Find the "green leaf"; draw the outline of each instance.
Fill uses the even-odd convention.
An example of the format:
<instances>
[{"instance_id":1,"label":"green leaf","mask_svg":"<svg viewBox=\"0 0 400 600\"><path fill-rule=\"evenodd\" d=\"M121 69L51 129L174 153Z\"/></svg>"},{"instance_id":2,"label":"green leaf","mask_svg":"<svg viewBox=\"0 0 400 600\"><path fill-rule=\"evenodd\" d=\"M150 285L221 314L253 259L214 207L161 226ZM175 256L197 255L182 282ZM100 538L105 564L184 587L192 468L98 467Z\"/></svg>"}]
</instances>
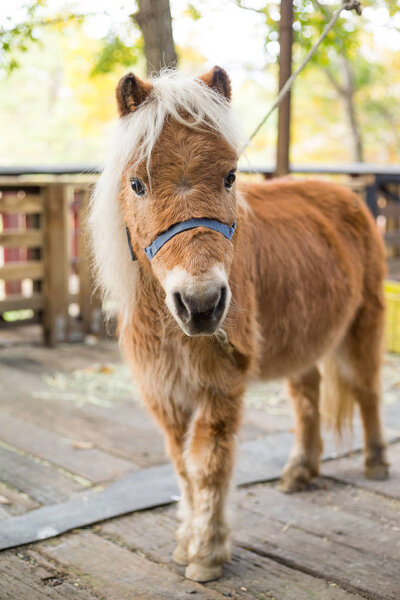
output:
<instances>
[{"instance_id":1,"label":"green leaf","mask_svg":"<svg viewBox=\"0 0 400 600\"><path fill-rule=\"evenodd\" d=\"M139 58L140 50L137 46L128 46L122 41L118 35L111 33L103 39L103 45L91 73L91 76L95 76L103 73L107 73L112 71L117 64L129 67L136 64Z\"/></svg>"}]
</instances>

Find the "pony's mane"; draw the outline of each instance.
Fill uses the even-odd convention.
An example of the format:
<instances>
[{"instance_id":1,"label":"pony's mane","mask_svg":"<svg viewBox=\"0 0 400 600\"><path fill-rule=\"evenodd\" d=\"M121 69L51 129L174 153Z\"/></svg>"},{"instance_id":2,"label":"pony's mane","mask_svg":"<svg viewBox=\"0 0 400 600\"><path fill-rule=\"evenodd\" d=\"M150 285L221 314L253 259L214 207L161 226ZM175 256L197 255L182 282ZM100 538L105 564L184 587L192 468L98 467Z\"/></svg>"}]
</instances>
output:
<instances>
[{"instance_id":1,"label":"pony's mane","mask_svg":"<svg viewBox=\"0 0 400 600\"><path fill-rule=\"evenodd\" d=\"M133 306L138 265L130 260L124 225L118 199L121 187L122 174L127 164L133 160L134 166L145 161L149 167L153 148L159 137L167 118L171 117L190 128L199 129L206 127L221 136L239 153L243 140L239 126L226 99L199 79L171 71L164 71L160 76L151 80L153 88L147 99L134 111L117 122L112 141L109 156L92 196L89 222L94 263L98 284L107 300L112 301L116 309L128 309Z\"/></svg>"}]
</instances>

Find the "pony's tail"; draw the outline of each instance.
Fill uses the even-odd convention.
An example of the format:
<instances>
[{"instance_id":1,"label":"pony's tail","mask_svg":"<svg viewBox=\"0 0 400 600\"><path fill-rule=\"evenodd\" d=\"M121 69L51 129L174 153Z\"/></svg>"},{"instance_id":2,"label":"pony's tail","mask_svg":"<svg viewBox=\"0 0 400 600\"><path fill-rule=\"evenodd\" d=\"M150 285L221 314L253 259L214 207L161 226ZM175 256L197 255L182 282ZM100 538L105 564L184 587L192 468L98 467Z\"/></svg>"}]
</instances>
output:
<instances>
[{"instance_id":1,"label":"pony's tail","mask_svg":"<svg viewBox=\"0 0 400 600\"><path fill-rule=\"evenodd\" d=\"M323 358L320 365L322 378L320 389L320 413L323 421L329 428L333 429L338 439L342 439L344 431L348 431L352 432L352 423L354 408L354 396L349 381L341 374L337 358L334 354L329 354Z\"/></svg>"}]
</instances>

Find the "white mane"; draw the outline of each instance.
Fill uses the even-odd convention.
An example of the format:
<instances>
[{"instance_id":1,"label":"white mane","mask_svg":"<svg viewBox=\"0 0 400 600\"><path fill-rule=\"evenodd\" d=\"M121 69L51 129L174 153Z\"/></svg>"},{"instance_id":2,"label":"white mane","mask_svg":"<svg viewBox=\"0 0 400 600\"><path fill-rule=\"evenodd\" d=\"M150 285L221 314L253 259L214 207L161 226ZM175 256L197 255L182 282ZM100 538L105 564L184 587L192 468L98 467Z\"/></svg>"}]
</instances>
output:
<instances>
[{"instance_id":1,"label":"white mane","mask_svg":"<svg viewBox=\"0 0 400 600\"><path fill-rule=\"evenodd\" d=\"M239 128L228 103L223 97L198 79L174 72L168 71L152 80L153 88L149 96L138 109L117 122L108 159L97 183L92 197L89 221L94 262L99 286L102 288L105 298L113 303L118 310L128 309L133 306L137 273L137 263L131 261L129 253L124 225L118 201L123 171L128 162L134 159L136 165L145 160L149 165L153 148L161 132L166 119L170 116L191 128L199 129L203 124L219 133L239 153L243 140ZM182 113L189 115L183 119Z\"/></svg>"}]
</instances>

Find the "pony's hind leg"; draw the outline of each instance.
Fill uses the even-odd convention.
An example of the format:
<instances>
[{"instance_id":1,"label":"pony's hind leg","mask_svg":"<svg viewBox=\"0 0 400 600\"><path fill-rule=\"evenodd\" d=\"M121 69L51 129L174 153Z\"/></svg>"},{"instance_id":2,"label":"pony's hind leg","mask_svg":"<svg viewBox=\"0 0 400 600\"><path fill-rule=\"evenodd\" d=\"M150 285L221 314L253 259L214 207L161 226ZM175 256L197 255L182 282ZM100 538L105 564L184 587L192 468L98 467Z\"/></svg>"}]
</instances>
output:
<instances>
[{"instance_id":1,"label":"pony's hind leg","mask_svg":"<svg viewBox=\"0 0 400 600\"><path fill-rule=\"evenodd\" d=\"M380 412L381 404L381 383L382 343L384 324L384 314L383 303L379 302L379 298L371 298L359 311L353 324L343 344L344 357L348 364L346 371L346 377L352 393L359 406L363 427L364 439L365 477L375 479L385 479L388 475L388 464L386 458L386 446L384 438Z\"/></svg>"},{"instance_id":2,"label":"pony's hind leg","mask_svg":"<svg viewBox=\"0 0 400 600\"><path fill-rule=\"evenodd\" d=\"M281 478L280 489L285 492L293 492L305 489L312 478L318 475L320 458L322 450L322 443L320 433L319 400L320 375L317 367L313 366L309 370L289 379L288 384L295 412L296 424L296 439L289 460L285 467Z\"/></svg>"},{"instance_id":3,"label":"pony's hind leg","mask_svg":"<svg viewBox=\"0 0 400 600\"><path fill-rule=\"evenodd\" d=\"M190 434L188 438L185 457L193 491L193 504L192 535L189 546L189 564L185 573L187 578L203 582L218 578L221 574L223 562L230 560L230 539L226 513L226 503L233 468L234 450L234 437L238 430L242 400L242 396L230 395L223 397L215 397L209 392L207 397L199 408L193 421Z\"/></svg>"}]
</instances>

